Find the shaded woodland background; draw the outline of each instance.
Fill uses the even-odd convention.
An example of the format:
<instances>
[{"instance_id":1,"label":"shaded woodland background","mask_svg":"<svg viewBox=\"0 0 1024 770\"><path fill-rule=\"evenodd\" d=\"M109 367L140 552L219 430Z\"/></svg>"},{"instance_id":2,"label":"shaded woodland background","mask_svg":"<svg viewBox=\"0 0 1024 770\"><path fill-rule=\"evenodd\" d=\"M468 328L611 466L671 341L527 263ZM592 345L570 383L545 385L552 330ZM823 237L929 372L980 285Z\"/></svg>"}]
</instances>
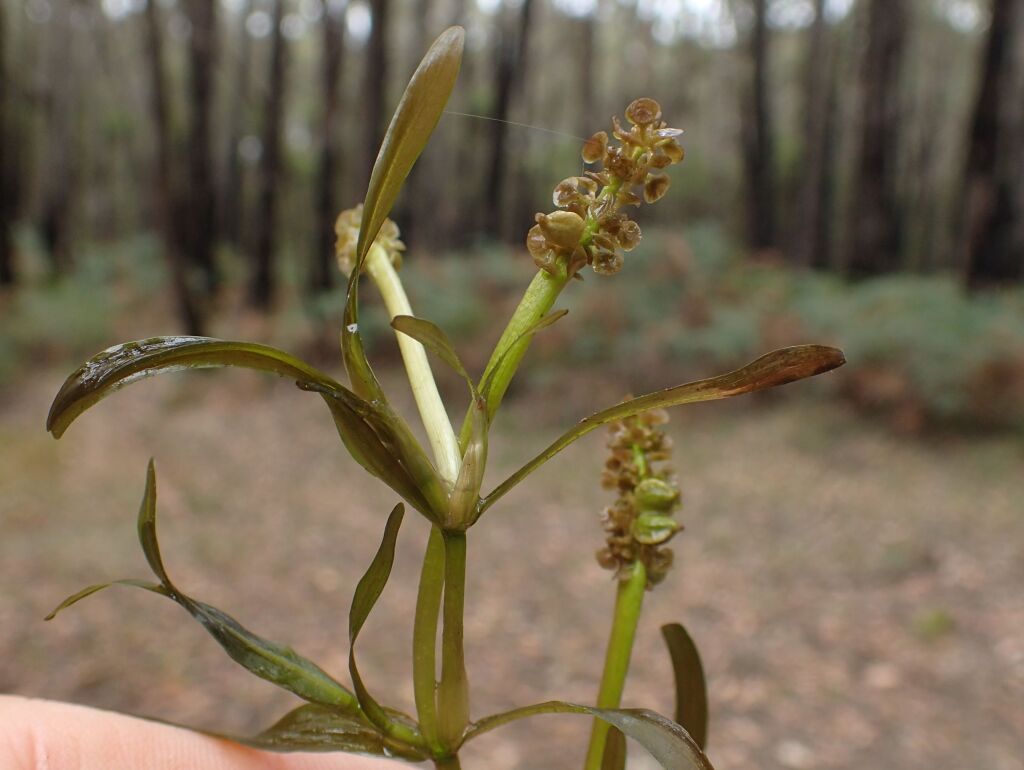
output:
<instances>
[{"instance_id":1,"label":"shaded woodland background","mask_svg":"<svg viewBox=\"0 0 1024 770\"><path fill-rule=\"evenodd\" d=\"M431 37L453 22L467 27L467 53L453 101L393 213L409 246L402 274L414 309L450 334L469 370L478 372L535 269L523 243L536 211L549 211L552 186L581 170L580 143L638 96L657 97L688 151L665 198L636 215L645 237L614 278L588 274L557 302L571 313L536 339L493 429L488 489L578 419L623 397L738 367L768 349L807 341L841 345L850 362L837 372L752 399L674 410L670 427L684 503L675 571L647 602L626 703L671 713L670 672L657 625L683 620L703 650L711 689L711 756L718 769L1024 770L1024 215L1024 0L0 0L0 691L63 699L230 731L257 731L294 705L292 697L246 675L172 605L135 592L105 593L47 625L40 620L60 598L90 582L148 574L132 527L147 456L158 461L163 552L178 583L270 638L291 644L332 672L345 672L344 611L394 499L347 458L321 404L287 382L239 371L168 375L105 400L56 443L42 429L48 404L66 375L94 352L124 340L185 331L264 342L295 352L342 377L337 342L344 288L332 254L336 213L359 202L387 118ZM466 634L476 716L548 698L593 700L614 589L593 559L608 495L598 485L604 438L594 433L542 470L474 531ZM359 666L383 700L408 710L409 617L425 526L411 516L400 539L396 573L367 629ZM573 718L527 721L472 748L466 766L503 770L578 768L589 726ZM392 333L371 286L360 319L371 359L397 409L415 418ZM462 413L465 383L436 366L453 418ZM629 767L650 770L637 750Z\"/></svg>"},{"instance_id":2,"label":"shaded woodland background","mask_svg":"<svg viewBox=\"0 0 1024 770\"><path fill-rule=\"evenodd\" d=\"M138 289L139 276L115 275L113 252L125 248L126 271L151 269L155 295L173 300L173 330L205 334L222 319L299 308L322 343L336 315L339 277L332 258L333 218L360 199L380 138L405 81L432 37L450 23L468 28L468 51L457 94L395 213L411 252L448 258L520 248L535 211L546 209L553 183L580 170L578 144L639 94L658 98L670 123L685 128L686 163L674 174L672 195L640 216L650 244L661 231L675 242L676 284L689 295L673 314L697 335L723 336L735 359L754 350L758 330L779 320L830 338L866 325L862 374L851 378L846 394L912 427L934 422L1012 426L1024 425L1024 338L1020 289L1024 268L1024 16L1021 0L488 0L329 0L5 0L1 7L0 202L0 379L46 345L88 353L99 318L87 295L72 330L39 328L48 301L64 308L89 275L88 293ZM725 268L754 276L742 301L722 289ZM830 298L793 318L793 292ZM944 373L941 398L919 394L935 386L935 370L952 364L961 374ZM788 293L780 299L763 284L782 280ZM772 305L754 317L758 297Z\"/></svg>"}]
</instances>

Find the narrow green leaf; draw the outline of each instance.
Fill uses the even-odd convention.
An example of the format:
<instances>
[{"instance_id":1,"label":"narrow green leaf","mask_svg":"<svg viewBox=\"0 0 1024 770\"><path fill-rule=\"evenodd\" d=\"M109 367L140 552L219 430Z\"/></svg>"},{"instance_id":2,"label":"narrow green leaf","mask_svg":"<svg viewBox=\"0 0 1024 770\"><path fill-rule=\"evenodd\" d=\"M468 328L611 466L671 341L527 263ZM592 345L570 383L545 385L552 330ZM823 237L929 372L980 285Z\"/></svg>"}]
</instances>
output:
<instances>
[{"instance_id":1,"label":"narrow green leaf","mask_svg":"<svg viewBox=\"0 0 1024 770\"><path fill-rule=\"evenodd\" d=\"M380 596L389 578L394 561L395 549L400 528L404 515L404 507L400 502L392 511L386 524L381 544L366 572L358 583L353 596L349 617L349 634L350 640L349 669L358 701L368 718L389 737L416 745L423 745L423 740L418 730L393 719L383 707L371 696L359 674L355 658L355 643L365 622Z\"/></svg>"},{"instance_id":2,"label":"narrow green leaf","mask_svg":"<svg viewBox=\"0 0 1024 770\"><path fill-rule=\"evenodd\" d=\"M843 365L846 361L842 351L831 347L816 345L803 345L776 350L735 371L722 375L677 386L636 398L589 416L559 438L500 485L481 502L481 513L555 455L581 437L603 425L654 409L726 398L782 385L829 371Z\"/></svg>"},{"instance_id":3,"label":"narrow green leaf","mask_svg":"<svg viewBox=\"0 0 1024 770\"><path fill-rule=\"evenodd\" d=\"M252 673L309 701L349 711L358 711L358 706L354 695L315 664L287 647L263 638L251 632L226 613L186 595L171 580L164 566L156 534L156 480L154 464L150 459L145 492L140 506L137 524L139 540L148 563L160 582L160 586L137 580L123 580L89 587L67 599L48 617L53 617L58 611L110 585L119 584L142 588L168 597L188 611L222 647L230 657Z\"/></svg>"},{"instance_id":4,"label":"narrow green leaf","mask_svg":"<svg viewBox=\"0 0 1024 770\"><path fill-rule=\"evenodd\" d=\"M627 709L602 709L574 704L562 701L551 701L517 709L480 720L471 727L465 737L465 742L510 722L527 717L544 714L569 713L589 715L605 721L639 743L667 770L713 770L713 766L698 745L680 725L649 710Z\"/></svg>"},{"instance_id":5,"label":"narrow green leaf","mask_svg":"<svg viewBox=\"0 0 1024 770\"><path fill-rule=\"evenodd\" d=\"M413 75L402 97L386 133L372 171L363 206L363 213L357 245L356 262L349 279L347 298L341 341L344 360L355 391L369 401L384 400L383 392L367 360L358 327L358 284L363 262L392 207L410 170L421 153L441 116L452 91L460 68L465 32L457 26L443 32L435 41Z\"/></svg>"},{"instance_id":6,"label":"narrow green leaf","mask_svg":"<svg viewBox=\"0 0 1024 770\"><path fill-rule=\"evenodd\" d=\"M362 262L392 207L406 178L428 141L442 115L455 84L460 69L465 33L461 27L451 27L443 32L434 42L420 63L407 86L385 135L372 171L365 199L358 243L356 267L352 275L358 275Z\"/></svg>"},{"instance_id":7,"label":"narrow green leaf","mask_svg":"<svg viewBox=\"0 0 1024 770\"><path fill-rule=\"evenodd\" d=\"M443 537L440 528L435 525L431 529L420 575L413 630L413 680L416 709L421 731L432 748L442 748L437 740L438 732L436 697L437 671L436 657L438 620L440 611L444 581L445 558Z\"/></svg>"},{"instance_id":8,"label":"narrow green leaf","mask_svg":"<svg viewBox=\"0 0 1024 770\"><path fill-rule=\"evenodd\" d=\"M701 659L695 643L682 625L675 623L662 626L661 631L671 657L675 680L676 696L675 721L686 729L702 749L706 749L709 717L708 701L705 677Z\"/></svg>"},{"instance_id":9,"label":"narrow green leaf","mask_svg":"<svg viewBox=\"0 0 1024 770\"><path fill-rule=\"evenodd\" d=\"M627 756L627 750L625 737L623 733L615 727L610 727L606 739L604 754L602 759L601 770L624 770Z\"/></svg>"},{"instance_id":10,"label":"narrow green leaf","mask_svg":"<svg viewBox=\"0 0 1024 770\"><path fill-rule=\"evenodd\" d=\"M431 351L441 359L467 382L471 394L475 394L475 385L459 358L446 334L436 325L429 321L412 316L399 315L392 319L391 326L396 330L412 338Z\"/></svg>"},{"instance_id":11,"label":"narrow green leaf","mask_svg":"<svg viewBox=\"0 0 1024 770\"><path fill-rule=\"evenodd\" d=\"M162 585L138 579L122 579L89 586L73 594L64 600L53 610L45 616L44 620L49 621L55 618L55 616L63 610L96 593L109 587L121 585L139 588L169 597L169 593Z\"/></svg>"},{"instance_id":12,"label":"narrow green leaf","mask_svg":"<svg viewBox=\"0 0 1024 770\"><path fill-rule=\"evenodd\" d=\"M481 397L475 397L471 414L471 434L464 452L459 474L451 495L449 508L445 523L446 529L464 530L473 524L479 516L480 490L486 468L488 449L488 419L486 402Z\"/></svg>"},{"instance_id":13,"label":"narrow green leaf","mask_svg":"<svg viewBox=\"0 0 1024 770\"><path fill-rule=\"evenodd\" d=\"M308 704L289 712L271 727L254 737L241 739L242 743L262 749L276 751L340 751L365 755L393 757L414 761L421 761L427 758L424 753L388 738L375 728L356 717L339 713L335 710L316 704Z\"/></svg>"},{"instance_id":14,"label":"narrow green leaf","mask_svg":"<svg viewBox=\"0 0 1024 770\"><path fill-rule=\"evenodd\" d=\"M382 403L371 404L344 388L329 388L307 385L299 386L320 393L330 409L340 436L353 457L372 474L380 478L416 509L436 523L448 506L448 495L432 463L407 426L389 407Z\"/></svg>"},{"instance_id":15,"label":"narrow green leaf","mask_svg":"<svg viewBox=\"0 0 1024 770\"><path fill-rule=\"evenodd\" d=\"M88 361L67 379L55 397L47 419L47 429L58 439L81 413L118 389L140 379L164 372L196 368L223 367L241 367L267 371L305 383L331 388L341 387L334 379L287 353L264 345L207 338L206 337L158 337L126 343L107 349Z\"/></svg>"}]
</instances>

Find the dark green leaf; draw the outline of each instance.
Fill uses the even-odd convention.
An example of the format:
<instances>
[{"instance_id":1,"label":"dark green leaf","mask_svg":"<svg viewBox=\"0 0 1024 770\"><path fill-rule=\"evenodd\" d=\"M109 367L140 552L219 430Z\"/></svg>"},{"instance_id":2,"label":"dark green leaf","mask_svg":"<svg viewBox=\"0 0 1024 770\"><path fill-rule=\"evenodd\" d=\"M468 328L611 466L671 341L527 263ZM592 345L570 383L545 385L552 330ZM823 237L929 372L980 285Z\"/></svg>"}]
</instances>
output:
<instances>
[{"instance_id":1,"label":"dark green leaf","mask_svg":"<svg viewBox=\"0 0 1024 770\"><path fill-rule=\"evenodd\" d=\"M696 743L682 727L652 711L632 709L602 709L558 701L550 701L488 717L474 724L466 734L466 741L515 720L536 715L558 713L572 713L589 715L603 720L638 742L667 770L713 770L713 766Z\"/></svg>"},{"instance_id":2,"label":"dark green leaf","mask_svg":"<svg viewBox=\"0 0 1024 770\"><path fill-rule=\"evenodd\" d=\"M401 99L384 138L372 171L364 202L354 269L350 275L342 336L342 349L346 367L356 393L371 401L383 401L383 392L367 360L358 328L358 284L363 262L392 207L408 174L422 151L441 116L452 91L460 68L464 39L464 30L454 27L445 31L436 39L413 75Z\"/></svg>"},{"instance_id":3,"label":"dark green leaf","mask_svg":"<svg viewBox=\"0 0 1024 770\"><path fill-rule=\"evenodd\" d=\"M149 376L164 372L195 368L224 367L241 367L267 371L302 382L330 388L341 387L335 380L304 362L282 351L263 345L198 337L155 337L112 347L89 360L66 380L53 401L47 420L47 428L57 439L82 412L123 386Z\"/></svg>"},{"instance_id":4,"label":"dark green leaf","mask_svg":"<svg viewBox=\"0 0 1024 770\"><path fill-rule=\"evenodd\" d=\"M47 621L51 620L61 611L94 594L109 587L120 585L141 588L165 596L170 596L169 592L161 585L138 579L123 579L89 586L73 594L64 600L43 619Z\"/></svg>"},{"instance_id":5,"label":"dark green leaf","mask_svg":"<svg viewBox=\"0 0 1024 770\"><path fill-rule=\"evenodd\" d=\"M601 426L654 409L727 398L785 384L829 371L845 364L845 357L839 349L817 345L803 345L776 350L735 371L722 375L677 386L633 399L587 417L501 484L483 500L481 510L485 510L527 476L573 442Z\"/></svg>"},{"instance_id":6,"label":"dark green leaf","mask_svg":"<svg viewBox=\"0 0 1024 770\"><path fill-rule=\"evenodd\" d=\"M341 751L366 755L396 757L419 762L426 758L424 754L400 743L387 738L380 731L356 717L339 713L335 710L315 704L308 704L291 711L271 727L258 735L240 742L265 750L282 751Z\"/></svg>"},{"instance_id":7,"label":"dark green leaf","mask_svg":"<svg viewBox=\"0 0 1024 770\"><path fill-rule=\"evenodd\" d=\"M152 459L148 466L146 487L138 518L138 533L141 545L149 565L160 580L160 586L137 580L126 580L89 587L68 598L50 615L109 585L117 584L135 586L169 597L189 612L210 634L234 660L252 673L309 701L344 710L357 711L358 705L352 693L312 662L287 647L258 636L245 628L230 616L211 606L187 596L171 581L164 566L156 535L156 479Z\"/></svg>"},{"instance_id":8,"label":"dark green leaf","mask_svg":"<svg viewBox=\"0 0 1024 770\"><path fill-rule=\"evenodd\" d=\"M675 721L686 729L702 749L706 749L709 717L706 683L701 659L695 644L685 628L679 624L667 624L660 628L671 657L675 679L676 697Z\"/></svg>"},{"instance_id":9,"label":"dark green leaf","mask_svg":"<svg viewBox=\"0 0 1024 770\"><path fill-rule=\"evenodd\" d=\"M391 326L396 330L416 340L440 358L457 373L465 379L469 387L471 394L475 394L475 385L459 358L446 334L437 326L429 321L411 316L398 315L392 319Z\"/></svg>"},{"instance_id":10,"label":"dark green leaf","mask_svg":"<svg viewBox=\"0 0 1024 770\"><path fill-rule=\"evenodd\" d=\"M460 69L465 33L461 27L451 27L443 32L434 42L418 66L405 90L384 138L372 171L365 199L357 249L356 269L352 273L357 276L364 259L394 203L406 178L428 141L442 115L455 84Z\"/></svg>"},{"instance_id":11,"label":"dark green leaf","mask_svg":"<svg viewBox=\"0 0 1024 770\"><path fill-rule=\"evenodd\" d=\"M624 770L627 756L626 742L624 734L615 727L610 727L607 734L604 753L602 759L601 770Z\"/></svg>"},{"instance_id":12,"label":"dark green leaf","mask_svg":"<svg viewBox=\"0 0 1024 770\"><path fill-rule=\"evenodd\" d=\"M436 471L426 454L406 425L385 404L370 404L344 388L331 389L314 386L301 386L320 393L330 409L340 436L351 454L365 469L385 482L415 508L436 523L448 506L448 496Z\"/></svg>"},{"instance_id":13,"label":"dark green leaf","mask_svg":"<svg viewBox=\"0 0 1024 770\"><path fill-rule=\"evenodd\" d=\"M380 596L389 578L393 564L398 534L404 515L404 507L400 502L389 515L382 541L369 567L357 585L352 601L349 618L350 649L349 660L350 673L359 703L370 720L388 736L409 743L422 745L422 738L416 728L396 720L369 694L358 671L355 659L355 642L365 622Z\"/></svg>"}]
</instances>

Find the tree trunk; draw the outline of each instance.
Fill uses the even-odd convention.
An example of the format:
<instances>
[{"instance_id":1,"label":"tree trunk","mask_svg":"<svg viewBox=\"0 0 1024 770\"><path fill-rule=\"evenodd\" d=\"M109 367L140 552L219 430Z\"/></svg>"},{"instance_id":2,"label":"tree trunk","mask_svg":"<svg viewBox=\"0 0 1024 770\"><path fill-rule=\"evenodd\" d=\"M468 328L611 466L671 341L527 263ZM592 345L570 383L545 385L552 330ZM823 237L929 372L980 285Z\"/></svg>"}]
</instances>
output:
<instances>
[{"instance_id":1,"label":"tree trunk","mask_svg":"<svg viewBox=\"0 0 1024 770\"><path fill-rule=\"evenodd\" d=\"M320 292L328 290L333 286L336 269L334 255L334 223L338 213L336 184L339 171L337 135L340 127L338 119L339 97L339 88L344 41L343 17L332 12L329 0L323 1L321 68L323 105L321 147L317 181L317 227L309 286L312 292Z\"/></svg>"},{"instance_id":2,"label":"tree trunk","mask_svg":"<svg viewBox=\"0 0 1024 770\"><path fill-rule=\"evenodd\" d=\"M1024 247L1019 219L1024 213L1016 186L1024 156L1024 123L1021 119L1020 102L1024 101L1024 88L1014 81L1014 42L1020 43L1024 33L1021 0L993 0L990 26L979 74L979 88L970 131L968 153L964 175L964 197L965 223L962 248L967 284L972 288L1013 283L1024 277Z\"/></svg>"},{"instance_id":3,"label":"tree trunk","mask_svg":"<svg viewBox=\"0 0 1024 770\"><path fill-rule=\"evenodd\" d=\"M0 2L0 286L11 285L15 282L15 273L12 228L15 207L13 198L15 187L13 178L16 171L16 159L11 157L9 150L15 144L11 141L12 123L8 116L8 111L13 95L7 64L7 41L6 6Z\"/></svg>"},{"instance_id":4,"label":"tree trunk","mask_svg":"<svg viewBox=\"0 0 1024 770\"><path fill-rule=\"evenodd\" d=\"M56 277L67 272L72 262L72 239L71 235L75 186L78 172L77 156L74 150L75 133L73 124L75 96L74 39L71 28L69 0L56 0L53 4L53 13L49 23L49 46L47 108L46 112L47 130L46 152L47 174L41 218L42 237L49 257L51 274Z\"/></svg>"},{"instance_id":5,"label":"tree trunk","mask_svg":"<svg viewBox=\"0 0 1024 770\"><path fill-rule=\"evenodd\" d=\"M223 194L221 204L223 237L236 248L242 248L242 227L244 207L243 179L244 173L238 148L245 130L250 88L251 52L251 38L245 25L252 8L252 0L246 0L241 10L237 67L228 116L229 123Z\"/></svg>"},{"instance_id":6,"label":"tree trunk","mask_svg":"<svg viewBox=\"0 0 1024 770\"><path fill-rule=\"evenodd\" d=\"M771 249L776 245L774 155L774 142L768 90L768 51L767 0L753 0L753 23L748 41L750 76L746 104L743 111L743 136L747 197L748 243L753 250Z\"/></svg>"},{"instance_id":7,"label":"tree trunk","mask_svg":"<svg viewBox=\"0 0 1024 770\"><path fill-rule=\"evenodd\" d=\"M207 293L215 293L219 286L220 276L215 262L214 247L216 237L215 194L212 170L212 127L214 62L216 46L216 0L187 0L186 9L191 27L189 42L189 91L191 110L188 146L188 192L186 199L184 228L186 233L188 262L202 270L204 287Z\"/></svg>"},{"instance_id":8,"label":"tree trunk","mask_svg":"<svg viewBox=\"0 0 1024 770\"><path fill-rule=\"evenodd\" d=\"M186 334L200 336L204 333L202 314L189 282L188 269L183 256L181 239L178 235L174 214L178 197L172 175L173 163L172 142L170 132L170 111L167 83L164 66L163 37L156 0L148 0L145 11L146 42L150 82L150 108L156 145L155 208L171 275L180 322Z\"/></svg>"},{"instance_id":9,"label":"tree trunk","mask_svg":"<svg viewBox=\"0 0 1024 770\"><path fill-rule=\"evenodd\" d=\"M852 277L869 277L901 268L902 244L901 207L897 189L897 161L900 143L900 90L902 65L906 44L909 8L908 0L868 0L867 43L861 70L861 92L860 96L861 132L860 155L854 172L852 222L850 242L852 250L847 258L847 269Z\"/></svg>"},{"instance_id":10,"label":"tree trunk","mask_svg":"<svg viewBox=\"0 0 1024 770\"><path fill-rule=\"evenodd\" d=\"M583 137L591 136L597 129L597 117L595 113L596 95L597 63L595 55L597 28L596 16L599 11L595 4L594 10L577 21L580 39L578 53L578 74L577 85L580 97L579 117L575 128L578 134Z\"/></svg>"},{"instance_id":11,"label":"tree trunk","mask_svg":"<svg viewBox=\"0 0 1024 770\"><path fill-rule=\"evenodd\" d=\"M516 34L512 34L506 24L501 24L500 37L496 47L498 57L493 88L494 100L490 118L490 150L488 184L485 197L485 219L484 226L490 233L501 233L503 229L504 214L503 207L506 192L508 163L508 120L513 99L517 91L525 68L533 0L522 0L519 12Z\"/></svg>"},{"instance_id":12,"label":"tree trunk","mask_svg":"<svg viewBox=\"0 0 1024 770\"><path fill-rule=\"evenodd\" d=\"M277 238L276 220L278 193L282 183L281 144L285 88L285 38L282 32L285 0L275 0L273 19L272 45L265 111L257 211L257 234L254 249L255 266L251 289L251 304L258 309L267 310L271 308L276 290L273 264Z\"/></svg>"},{"instance_id":13,"label":"tree trunk","mask_svg":"<svg viewBox=\"0 0 1024 770\"><path fill-rule=\"evenodd\" d=\"M364 74L363 97L366 108L364 143L363 173L361 177L364 190L369 179L385 129L388 68L387 63L387 37L390 0L371 0L372 18L372 27L368 45Z\"/></svg>"},{"instance_id":14,"label":"tree trunk","mask_svg":"<svg viewBox=\"0 0 1024 770\"><path fill-rule=\"evenodd\" d=\"M809 44L805 62L804 123L804 136L795 231L795 260L798 264L824 270L830 266L829 244L830 215L833 193L832 178L835 119L837 96L835 70L836 57L830 50L828 27L825 17L826 0L815 0L815 19L809 31Z\"/></svg>"}]
</instances>

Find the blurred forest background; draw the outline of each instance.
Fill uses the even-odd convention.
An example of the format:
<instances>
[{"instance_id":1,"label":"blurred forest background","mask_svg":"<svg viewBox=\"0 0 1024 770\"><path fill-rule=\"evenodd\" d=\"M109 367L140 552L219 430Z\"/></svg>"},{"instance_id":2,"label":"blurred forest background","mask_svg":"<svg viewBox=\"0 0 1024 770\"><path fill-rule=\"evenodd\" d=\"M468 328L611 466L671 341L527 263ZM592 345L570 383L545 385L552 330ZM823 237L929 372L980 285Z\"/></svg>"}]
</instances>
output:
<instances>
[{"instance_id":1,"label":"blurred forest background","mask_svg":"<svg viewBox=\"0 0 1024 770\"><path fill-rule=\"evenodd\" d=\"M411 248L412 273L454 258L451 272L472 274L467 287L509 273L493 263L517 259L534 211L547 210L553 184L580 170L579 144L639 94L657 97L670 124L682 127L689 158L674 175L672 195L640 217L649 241L626 279L597 287L604 323L588 324L572 353L601 363L621 360L610 335L669 318L689 333L645 332L641 354L652 361L739 363L773 334L805 333L844 342L852 362L841 394L911 431L933 424L1020 429L1024 420L1024 21L1020 0L412 0L179 0L7 0L3 1L0 188L0 381L49 344L81 354L107 338L117 286L168 299L173 316L163 330L205 334L225 319L287 311L306 319L312 339L337 326L340 278L331 254L336 213L358 202L390 112L428 41L448 24L466 26L469 50L455 98L395 215ZM479 302L427 292L421 314L449 322L455 335L485 323ZM672 294L647 296L651 269L670 279Z\"/></svg>"},{"instance_id":2,"label":"blurred forest background","mask_svg":"<svg viewBox=\"0 0 1024 770\"><path fill-rule=\"evenodd\" d=\"M57 443L42 430L48 402L72 367L109 344L158 334L197 333L276 344L338 373L343 281L333 259L334 217L360 201L382 134L407 79L432 38L451 23L467 28L467 54L451 104L392 214L409 246L402 274L415 311L448 331L469 368L478 373L535 268L523 244L535 212L550 210L553 185L581 171L580 144L637 96L656 97L687 152L666 197L636 214L645 237L614 278L588 274L557 303L571 314L536 339L491 442L495 483L573 421L622 397L737 367L770 348L811 341L841 345L850 363L836 373L751 400L672 413L687 530L676 540L678 571L650 597L627 703L672 711L657 623L684 620L705 652L712 698L711 757L720 769L1024 770L1024 103L1024 0L0 0L0 586L0 691L74 700L228 730L256 730L287 710L291 701L229 667L209 639L155 599L126 592L101 596L44 628L39 620L63 595L94 581L146 573L131 527L146 456L157 455L166 558L178 581L267 636L290 643L334 672L346 669L341 610L380 535L381 516L394 502L352 467L318 404L286 383L237 372L169 376L114 396ZM551 697L592 700L613 591L592 559L599 540L601 438L581 442L475 531L467 633L476 715ZM409 709L407 623L424 527L407 521L396 573L363 651L366 679ZM577 767L588 726L573 719L529 722L481 743L466 765L501 770ZM371 358L399 405L409 407L393 336L371 288L361 317ZM445 397L463 398L464 384L438 370Z\"/></svg>"}]
</instances>

